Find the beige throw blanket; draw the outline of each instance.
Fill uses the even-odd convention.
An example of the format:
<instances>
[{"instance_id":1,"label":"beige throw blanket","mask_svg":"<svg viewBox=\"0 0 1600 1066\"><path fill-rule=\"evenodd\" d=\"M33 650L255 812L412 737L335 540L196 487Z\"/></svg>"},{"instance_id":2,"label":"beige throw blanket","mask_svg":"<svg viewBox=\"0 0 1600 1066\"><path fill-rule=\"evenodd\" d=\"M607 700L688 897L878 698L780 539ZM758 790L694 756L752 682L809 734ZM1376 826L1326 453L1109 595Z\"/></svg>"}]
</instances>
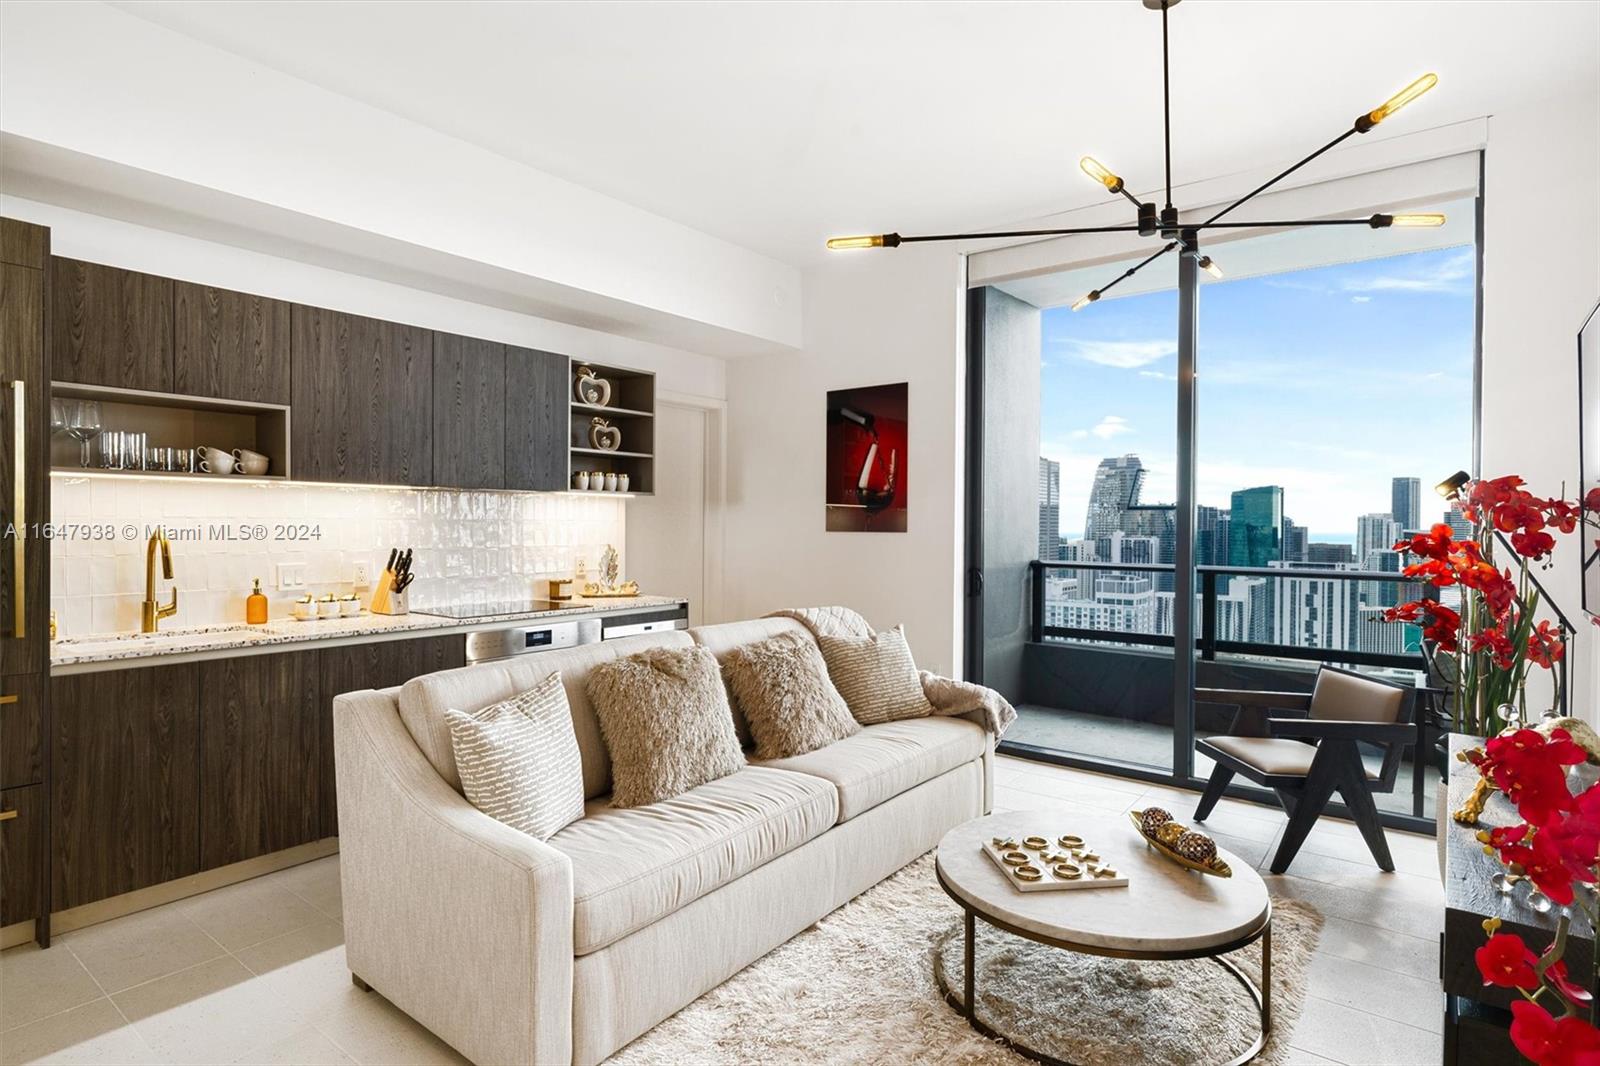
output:
<instances>
[{"instance_id":1,"label":"beige throw blanket","mask_svg":"<svg viewBox=\"0 0 1600 1066\"><path fill-rule=\"evenodd\" d=\"M967 717L981 725L997 738L1016 720L1017 712L1003 695L988 687L939 676L921 669L919 674L925 696L938 715ZM873 629L859 613L849 608L835 606L778 610L767 617L786 617L801 622L816 636L864 637L873 635Z\"/></svg>"}]
</instances>

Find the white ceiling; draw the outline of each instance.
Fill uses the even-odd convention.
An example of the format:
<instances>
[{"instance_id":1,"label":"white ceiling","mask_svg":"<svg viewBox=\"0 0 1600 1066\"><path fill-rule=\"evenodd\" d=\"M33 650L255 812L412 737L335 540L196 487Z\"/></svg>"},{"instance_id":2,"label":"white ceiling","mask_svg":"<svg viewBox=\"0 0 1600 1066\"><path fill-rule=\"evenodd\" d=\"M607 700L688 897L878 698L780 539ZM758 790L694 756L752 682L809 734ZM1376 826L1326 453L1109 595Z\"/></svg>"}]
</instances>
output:
<instances>
[{"instance_id":1,"label":"white ceiling","mask_svg":"<svg viewBox=\"0 0 1600 1066\"><path fill-rule=\"evenodd\" d=\"M745 3L215 2L211 0L128 0L116 6L161 25L664 216L789 262L809 263L832 232L961 230L1095 203L1098 189L1075 168L1079 154L1094 153L1144 190L1160 183L1160 18L1135 0L1077 2ZM1189 0L1172 11L1175 184L1298 159L1423 71L1437 71L1440 85L1372 137L1478 117L1568 88L1592 92L1600 40L1600 5L1590 3Z\"/></svg>"}]
</instances>

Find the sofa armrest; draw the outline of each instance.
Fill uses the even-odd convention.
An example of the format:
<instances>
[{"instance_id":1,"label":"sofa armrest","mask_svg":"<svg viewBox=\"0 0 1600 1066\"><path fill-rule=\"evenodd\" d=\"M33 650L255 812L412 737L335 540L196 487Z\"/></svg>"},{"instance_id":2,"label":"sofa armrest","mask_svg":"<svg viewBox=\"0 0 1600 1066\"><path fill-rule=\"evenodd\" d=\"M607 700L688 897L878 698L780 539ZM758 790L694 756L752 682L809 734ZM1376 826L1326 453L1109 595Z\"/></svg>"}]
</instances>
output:
<instances>
[{"instance_id":1,"label":"sofa armrest","mask_svg":"<svg viewBox=\"0 0 1600 1066\"><path fill-rule=\"evenodd\" d=\"M367 691L336 696L333 711L346 954L351 971L463 1054L477 1062L567 1062L571 1060L573 891L571 861L561 852L478 811L441 778L414 743L390 694Z\"/></svg>"}]
</instances>

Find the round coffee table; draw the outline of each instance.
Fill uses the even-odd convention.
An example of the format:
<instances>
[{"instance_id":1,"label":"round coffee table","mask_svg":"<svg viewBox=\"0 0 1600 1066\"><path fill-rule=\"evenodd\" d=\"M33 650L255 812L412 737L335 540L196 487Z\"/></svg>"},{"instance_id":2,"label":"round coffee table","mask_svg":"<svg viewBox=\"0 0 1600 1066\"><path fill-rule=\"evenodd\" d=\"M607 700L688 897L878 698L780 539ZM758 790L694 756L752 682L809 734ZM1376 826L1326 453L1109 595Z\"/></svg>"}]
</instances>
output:
<instances>
[{"instance_id":1,"label":"round coffee table","mask_svg":"<svg viewBox=\"0 0 1600 1066\"><path fill-rule=\"evenodd\" d=\"M937 983L948 1004L962 1012L972 1027L987 1036L1003 1040L1019 1053L1035 1061L1062 1066L1060 1060L1021 1044L977 1018L975 1003L975 918L1004 931L1056 948L1094 955L1143 960L1212 959L1246 988L1260 1013L1260 1034L1248 1049L1229 1061L1229 1066L1247 1063L1261 1051L1271 1027L1271 901L1260 875L1248 864L1219 848L1219 854L1233 870L1232 878L1218 878L1181 868L1146 845L1126 815L1065 808L997 814L973 820L948 832L937 847L936 872L941 887L964 911L964 995L958 1002L940 972ZM1066 833L1079 835L1130 883L1124 887L1021 892L980 847L995 836L1018 839L1037 834L1052 841ZM1262 980L1259 988L1235 963L1221 956L1262 940Z\"/></svg>"}]
</instances>

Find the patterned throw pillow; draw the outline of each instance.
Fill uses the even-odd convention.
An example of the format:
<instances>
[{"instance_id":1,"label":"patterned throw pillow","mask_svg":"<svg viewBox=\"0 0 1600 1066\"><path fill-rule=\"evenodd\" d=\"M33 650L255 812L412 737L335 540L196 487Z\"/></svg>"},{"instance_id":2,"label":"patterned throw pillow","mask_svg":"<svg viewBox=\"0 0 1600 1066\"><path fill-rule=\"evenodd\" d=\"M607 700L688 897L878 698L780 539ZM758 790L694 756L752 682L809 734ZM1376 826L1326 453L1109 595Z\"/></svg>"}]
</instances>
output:
<instances>
[{"instance_id":1,"label":"patterned throw pillow","mask_svg":"<svg viewBox=\"0 0 1600 1066\"><path fill-rule=\"evenodd\" d=\"M739 647L726 655L722 669L732 697L747 721L756 744L755 757L764 760L787 758L811 752L858 732L860 728L828 676L827 669L815 641L797 634L786 633Z\"/></svg>"},{"instance_id":2,"label":"patterned throw pillow","mask_svg":"<svg viewBox=\"0 0 1600 1066\"><path fill-rule=\"evenodd\" d=\"M676 796L707 782L736 773L747 765L736 734L717 659L707 648L696 646L687 648L652 648L591 668L585 684L611 758L613 783L612 805L619 808L643 806Z\"/></svg>"},{"instance_id":3,"label":"patterned throw pillow","mask_svg":"<svg viewBox=\"0 0 1600 1066\"><path fill-rule=\"evenodd\" d=\"M820 636L818 642L832 681L858 722L867 725L927 716L934 710L924 694L920 679L901 626L868 637Z\"/></svg>"},{"instance_id":4,"label":"patterned throw pillow","mask_svg":"<svg viewBox=\"0 0 1600 1066\"><path fill-rule=\"evenodd\" d=\"M535 687L509 699L469 713L451 709L446 711L455 758L467 800L486 814L543 841L585 814L581 761L565 691L559 673L553 673Z\"/></svg>"}]
</instances>

